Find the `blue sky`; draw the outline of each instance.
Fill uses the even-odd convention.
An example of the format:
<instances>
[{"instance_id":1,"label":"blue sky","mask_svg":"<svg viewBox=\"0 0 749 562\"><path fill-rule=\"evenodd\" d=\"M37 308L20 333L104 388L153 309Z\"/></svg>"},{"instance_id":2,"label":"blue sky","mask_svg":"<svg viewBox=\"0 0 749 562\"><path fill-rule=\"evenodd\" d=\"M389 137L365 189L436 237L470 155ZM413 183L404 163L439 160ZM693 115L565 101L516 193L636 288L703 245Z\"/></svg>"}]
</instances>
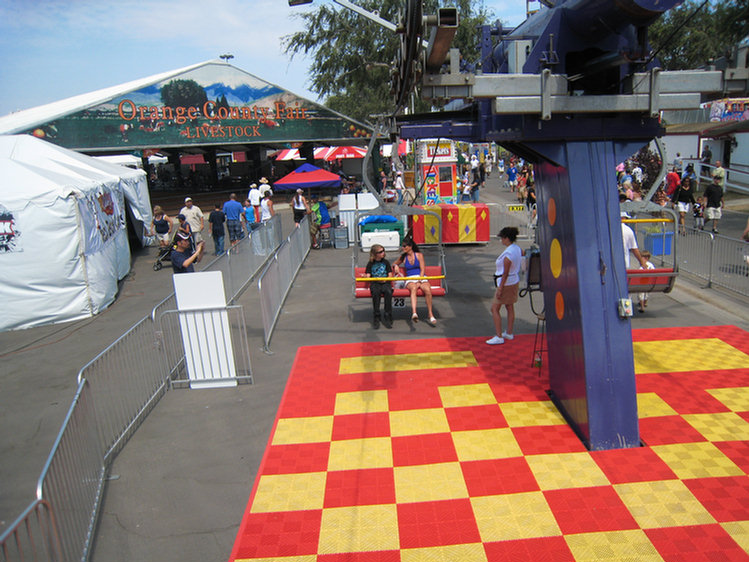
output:
<instances>
[{"instance_id":1,"label":"blue sky","mask_svg":"<svg viewBox=\"0 0 749 562\"><path fill-rule=\"evenodd\" d=\"M291 15L305 10L308 6L290 8L286 0L153 0L0 0L0 116L69 97L216 58L227 52L233 54L232 64L265 80L312 100L318 99L307 88L307 59L298 55L291 63L280 47L280 37L301 29L300 21ZM485 0L485 6L506 23L516 25L524 20L525 0Z\"/></svg>"}]
</instances>

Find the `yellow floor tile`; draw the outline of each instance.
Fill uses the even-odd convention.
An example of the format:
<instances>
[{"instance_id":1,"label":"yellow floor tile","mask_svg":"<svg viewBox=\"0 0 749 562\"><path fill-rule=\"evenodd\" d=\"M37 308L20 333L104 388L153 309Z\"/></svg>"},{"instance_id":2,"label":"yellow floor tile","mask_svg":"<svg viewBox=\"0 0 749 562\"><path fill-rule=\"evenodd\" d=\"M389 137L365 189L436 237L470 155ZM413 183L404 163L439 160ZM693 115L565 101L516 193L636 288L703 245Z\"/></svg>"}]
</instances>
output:
<instances>
[{"instance_id":1,"label":"yellow floor tile","mask_svg":"<svg viewBox=\"0 0 749 562\"><path fill-rule=\"evenodd\" d=\"M736 413L730 412L723 413L701 414L691 414L682 416L684 419L707 439L712 442L725 441L749 441L749 423Z\"/></svg>"},{"instance_id":2,"label":"yellow floor tile","mask_svg":"<svg viewBox=\"0 0 749 562\"><path fill-rule=\"evenodd\" d=\"M331 442L328 463L328 471L335 471L374 468L383 468L392 467L393 462L391 441L389 437L378 437L374 438L354 439Z\"/></svg>"},{"instance_id":3,"label":"yellow floor tile","mask_svg":"<svg viewBox=\"0 0 749 562\"><path fill-rule=\"evenodd\" d=\"M663 560L654 546L643 531L639 530L629 530L568 535L564 537L577 562L598 562L602 561L619 562L662 562Z\"/></svg>"},{"instance_id":4,"label":"yellow floor tile","mask_svg":"<svg viewBox=\"0 0 749 562\"><path fill-rule=\"evenodd\" d=\"M427 409L396 411L389 412L391 437L440 433L448 433L450 429L444 409L440 408Z\"/></svg>"},{"instance_id":5,"label":"yellow floor tile","mask_svg":"<svg viewBox=\"0 0 749 562\"><path fill-rule=\"evenodd\" d=\"M388 398L386 390L374 390L370 391L363 391L340 393L336 394L334 415L360 414L378 412L387 412L389 408Z\"/></svg>"},{"instance_id":6,"label":"yellow floor tile","mask_svg":"<svg viewBox=\"0 0 749 562\"><path fill-rule=\"evenodd\" d=\"M664 372L677 372L749 368L749 355L716 338L638 342L633 343L636 374ZM699 353L694 353L695 349L699 349ZM705 357L711 359L706 362Z\"/></svg>"},{"instance_id":7,"label":"yellow floor tile","mask_svg":"<svg viewBox=\"0 0 749 562\"><path fill-rule=\"evenodd\" d=\"M522 456L522 452L510 428L496 428L494 429L459 431L452 432L451 436L457 453L458 459L463 462L468 461L485 460L517 457Z\"/></svg>"},{"instance_id":8,"label":"yellow floor tile","mask_svg":"<svg viewBox=\"0 0 749 562\"><path fill-rule=\"evenodd\" d=\"M669 467L681 479L732 476L741 475L745 473L727 457L712 443L697 442L693 443L683 443L650 447Z\"/></svg>"},{"instance_id":9,"label":"yellow floor tile","mask_svg":"<svg viewBox=\"0 0 749 562\"><path fill-rule=\"evenodd\" d=\"M486 405L496 404L497 400L488 384L482 383L483 384L462 385L439 387L439 391L444 408L455 407L460 407Z\"/></svg>"},{"instance_id":10,"label":"yellow floor tile","mask_svg":"<svg viewBox=\"0 0 749 562\"><path fill-rule=\"evenodd\" d=\"M744 412L749 411L749 387L739 387L735 388L708 389L707 392L717 399L733 412Z\"/></svg>"},{"instance_id":11,"label":"yellow floor tile","mask_svg":"<svg viewBox=\"0 0 749 562\"><path fill-rule=\"evenodd\" d=\"M396 505L391 504L383 505L357 506L323 509L318 548L318 554L325 554L372 551L381 550L396 550L400 547Z\"/></svg>"},{"instance_id":12,"label":"yellow floor tile","mask_svg":"<svg viewBox=\"0 0 749 562\"><path fill-rule=\"evenodd\" d=\"M292 444L329 442L332 438L333 416L320 416L318 417L294 418L283 418L278 421L272 440L272 445L283 445Z\"/></svg>"},{"instance_id":13,"label":"yellow floor tile","mask_svg":"<svg viewBox=\"0 0 749 562\"><path fill-rule=\"evenodd\" d=\"M459 463L437 463L437 464L394 467L394 476L396 500L399 503L412 503L467 498L468 492Z\"/></svg>"},{"instance_id":14,"label":"yellow floor tile","mask_svg":"<svg viewBox=\"0 0 749 562\"><path fill-rule=\"evenodd\" d=\"M369 372L400 371L449 368L461 368L477 366L477 362L472 351L463 351L459 352L443 352L385 355L341 358L339 368L339 374L347 374Z\"/></svg>"},{"instance_id":15,"label":"yellow floor tile","mask_svg":"<svg viewBox=\"0 0 749 562\"><path fill-rule=\"evenodd\" d=\"M726 531L739 546L749 553L749 521L745 520L746 521L727 522L721 523L721 527Z\"/></svg>"},{"instance_id":16,"label":"yellow floor tile","mask_svg":"<svg viewBox=\"0 0 749 562\"><path fill-rule=\"evenodd\" d=\"M326 480L326 472L321 472L311 473L272 475L265 475L260 478L255 497L252 503L251 512L257 513L319 509L323 508Z\"/></svg>"},{"instance_id":17,"label":"yellow floor tile","mask_svg":"<svg viewBox=\"0 0 749 562\"><path fill-rule=\"evenodd\" d=\"M605 475L587 452L573 453L530 455L525 457L541 489L546 490L600 486L611 484Z\"/></svg>"},{"instance_id":18,"label":"yellow floor tile","mask_svg":"<svg viewBox=\"0 0 749 562\"><path fill-rule=\"evenodd\" d=\"M638 393L637 396L638 418L642 419L643 418L674 415L677 415L677 412L655 393L651 392L652 393Z\"/></svg>"},{"instance_id":19,"label":"yellow floor tile","mask_svg":"<svg viewBox=\"0 0 749 562\"><path fill-rule=\"evenodd\" d=\"M476 544L466 544L435 547L408 549L401 550L400 562L487 562L487 559L483 544L478 543Z\"/></svg>"},{"instance_id":20,"label":"yellow floor tile","mask_svg":"<svg viewBox=\"0 0 749 562\"><path fill-rule=\"evenodd\" d=\"M641 528L655 528L711 524L716 521L689 490L681 480L667 480L663 481L640 482L614 485L616 491Z\"/></svg>"},{"instance_id":21,"label":"yellow floor tile","mask_svg":"<svg viewBox=\"0 0 749 562\"><path fill-rule=\"evenodd\" d=\"M524 402L502 403L499 404L501 410L510 427L540 426L551 425L563 425L567 423L551 401L534 401L532 402Z\"/></svg>"},{"instance_id":22,"label":"yellow floor tile","mask_svg":"<svg viewBox=\"0 0 749 562\"><path fill-rule=\"evenodd\" d=\"M486 542L521 539L561 535L561 531L542 493L538 492L521 493L493 496L474 497L470 499L482 541Z\"/></svg>"}]
</instances>

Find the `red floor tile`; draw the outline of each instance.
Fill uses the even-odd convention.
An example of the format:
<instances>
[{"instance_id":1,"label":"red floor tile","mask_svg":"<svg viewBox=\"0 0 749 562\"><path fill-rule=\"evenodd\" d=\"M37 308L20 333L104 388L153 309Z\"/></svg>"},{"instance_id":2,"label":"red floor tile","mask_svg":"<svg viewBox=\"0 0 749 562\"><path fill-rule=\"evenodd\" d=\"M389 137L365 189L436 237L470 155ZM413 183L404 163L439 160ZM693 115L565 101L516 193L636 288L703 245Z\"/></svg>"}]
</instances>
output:
<instances>
[{"instance_id":1,"label":"red floor tile","mask_svg":"<svg viewBox=\"0 0 749 562\"><path fill-rule=\"evenodd\" d=\"M458 460L450 433L432 434L396 437L392 437L392 450L394 466L404 466L419 465L448 462L454 462Z\"/></svg>"},{"instance_id":2,"label":"red floor tile","mask_svg":"<svg viewBox=\"0 0 749 562\"><path fill-rule=\"evenodd\" d=\"M749 442L745 441L728 441L726 442L717 442L713 444L720 449L727 457L746 473L749 474Z\"/></svg>"},{"instance_id":3,"label":"red floor tile","mask_svg":"<svg viewBox=\"0 0 749 562\"><path fill-rule=\"evenodd\" d=\"M393 470L389 467L379 469L368 469L328 472L326 481L324 507L329 508L362 505L389 504L395 503L395 490Z\"/></svg>"},{"instance_id":4,"label":"red floor tile","mask_svg":"<svg viewBox=\"0 0 749 562\"><path fill-rule=\"evenodd\" d=\"M647 529L645 532L664 560L666 562L749 562L749 556L718 524L712 525Z\"/></svg>"},{"instance_id":5,"label":"red floor tile","mask_svg":"<svg viewBox=\"0 0 749 562\"><path fill-rule=\"evenodd\" d=\"M640 419L640 437L642 442L648 446L652 446L679 443L697 442L706 441L706 438L687 422L679 415L664 416L644 418Z\"/></svg>"},{"instance_id":6,"label":"red floor tile","mask_svg":"<svg viewBox=\"0 0 749 562\"><path fill-rule=\"evenodd\" d=\"M390 436L390 429L389 416L387 412L376 412L376 413L341 415L335 416L333 425L332 438L333 441L352 439L357 439Z\"/></svg>"},{"instance_id":7,"label":"red floor tile","mask_svg":"<svg viewBox=\"0 0 749 562\"><path fill-rule=\"evenodd\" d=\"M517 427L511 429L524 455L555 453L582 452L587 450L573 430L567 424L563 425Z\"/></svg>"},{"instance_id":8,"label":"red floor tile","mask_svg":"<svg viewBox=\"0 0 749 562\"><path fill-rule=\"evenodd\" d=\"M640 447L628 449L619 449L604 451L591 451L591 456L607 477L612 484L635 482L676 479L677 477L669 467L648 447Z\"/></svg>"},{"instance_id":9,"label":"red floor tile","mask_svg":"<svg viewBox=\"0 0 749 562\"><path fill-rule=\"evenodd\" d=\"M563 537L544 537L538 538L488 543L484 544L488 562L574 562L575 560Z\"/></svg>"},{"instance_id":10,"label":"red floor tile","mask_svg":"<svg viewBox=\"0 0 749 562\"><path fill-rule=\"evenodd\" d=\"M469 499L462 499L406 504L399 504L397 508L398 512L400 544L402 549L435 546L440 546L481 542L480 536L471 505Z\"/></svg>"},{"instance_id":11,"label":"red floor tile","mask_svg":"<svg viewBox=\"0 0 749 562\"><path fill-rule=\"evenodd\" d=\"M254 514L247 515L243 523L238 540L240 544L235 554L235 558L274 558L315 554L317 550L322 513L320 509L310 511L281 512Z\"/></svg>"},{"instance_id":12,"label":"red floor tile","mask_svg":"<svg viewBox=\"0 0 749 562\"><path fill-rule=\"evenodd\" d=\"M744 475L735 477L707 478L684 480L684 483L702 504L718 522L743 521L749 521L749 476Z\"/></svg>"},{"instance_id":13,"label":"red floor tile","mask_svg":"<svg viewBox=\"0 0 749 562\"><path fill-rule=\"evenodd\" d=\"M639 526L613 488L608 486L577 488L544 491L544 496L552 511L563 534L574 534L635 529Z\"/></svg>"},{"instance_id":14,"label":"red floor tile","mask_svg":"<svg viewBox=\"0 0 749 562\"><path fill-rule=\"evenodd\" d=\"M522 456L514 458L461 462L461 467L470 497L497 495L533 491L540 489L526 461Z\"/></svg>"},{"instance_id":15,"label":"red floor tile","mask_svg":"<svg viewBox=\"0 0 749 562\"><path fill-rule=\"evenodd\" d=\"M263 469L263 474L288 474L310 472L321 472L327 469L330 446L330 442L322 443L279 445L270 446L267 451Z\"/></svg>"},{"instance_id":16,"label":"red floor tile","mask_svg":"<svg viewBox=\"0 0 749 562\"><path fill-rule=\"evenodd\" d=\"M446 414L451 431L476 430L480 429L503 428L508 426L506 421L498 405L483 405L485 406L464 407L446 408Z\"/></svg>"}]
</instances>

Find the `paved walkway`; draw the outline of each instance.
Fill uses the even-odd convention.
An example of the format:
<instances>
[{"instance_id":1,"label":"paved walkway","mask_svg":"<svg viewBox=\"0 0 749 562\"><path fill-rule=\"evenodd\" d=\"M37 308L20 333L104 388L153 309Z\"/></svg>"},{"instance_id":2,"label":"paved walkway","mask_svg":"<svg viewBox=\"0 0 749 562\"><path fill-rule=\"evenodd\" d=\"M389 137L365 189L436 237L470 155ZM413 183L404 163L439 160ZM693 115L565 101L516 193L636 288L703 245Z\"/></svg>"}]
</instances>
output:
<instances>
[{"instance_id":1,"label":"paved walkway","mask_svg":"<svg viewBox=\"0 0 749 562\"><path fill-rule=\"evenodd\" d=\"M436 302L437 327L409 323L405 311L398 312L393 330L372 330L369 304L351 298L351 250L327 249L311 253L289 296L271 344L272 355L263 354L259 301L253 289L241 298L248 323L255 384L232 389L196 391L180 390L167 393L117 458L111 471L120 478L109 483L92 560L222 560L228 557L276 415L286 381L296 359L298 346L454 337L485 337L493 333L489 309L494 261L500 252L500 243L493 239L490 244L447 248L447 261L450 295ZM13 460L0 463L0 520L9 523L33 497L35 482L72 399L77 371L172 291L170 271L152 272L155 248L136 252L132 274L123 284L117 302L96 318L64 325L0 334L0 358L3 362L3 391L0 395L0 458ZM647 315L634 318L633 328L732 324L749 331L749 314L746 306L680 282L670 295L653 295ZM535 330L535 319L525 299L518 305L517 334L529 334ZM512 200L492 177L481 199L499 205ZM291 212L285 205L278 205L287 227L291 228Z\"/></svg>"}]
</instances>

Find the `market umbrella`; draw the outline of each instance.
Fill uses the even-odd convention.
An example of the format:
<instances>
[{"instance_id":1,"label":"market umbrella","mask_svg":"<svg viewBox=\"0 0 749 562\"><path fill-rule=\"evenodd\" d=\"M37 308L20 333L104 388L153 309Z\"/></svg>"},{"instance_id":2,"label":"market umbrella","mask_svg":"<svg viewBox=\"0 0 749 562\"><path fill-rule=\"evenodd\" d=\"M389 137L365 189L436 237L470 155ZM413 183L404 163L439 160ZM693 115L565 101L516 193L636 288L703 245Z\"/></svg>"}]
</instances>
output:
<instances>
[{"instance_id":1,"label":"market umbrella","mask_svg":"<svg viewBox=\"0 0 749 562\"><path fill-rule=\"evenodd\" d=\"M363 158L366 154L366 148L355 146L335 146L337 147L332 147L324 154L324 160L328 161L332 161L340 159L357 158Z\"/></svg>"},{"instance_id":2,"label":"market umbrella","mask_svg":"<svg viewBox=\"0 0 749 562\"><path fill-rule=\"evenodd\" d=\"M342 186L340 176L319 168L310 164L305 163L295 170L273 183L273 190L294 190L300 188L304 189L313 188L333 188Z\"/></svg>"}]
</instances>

